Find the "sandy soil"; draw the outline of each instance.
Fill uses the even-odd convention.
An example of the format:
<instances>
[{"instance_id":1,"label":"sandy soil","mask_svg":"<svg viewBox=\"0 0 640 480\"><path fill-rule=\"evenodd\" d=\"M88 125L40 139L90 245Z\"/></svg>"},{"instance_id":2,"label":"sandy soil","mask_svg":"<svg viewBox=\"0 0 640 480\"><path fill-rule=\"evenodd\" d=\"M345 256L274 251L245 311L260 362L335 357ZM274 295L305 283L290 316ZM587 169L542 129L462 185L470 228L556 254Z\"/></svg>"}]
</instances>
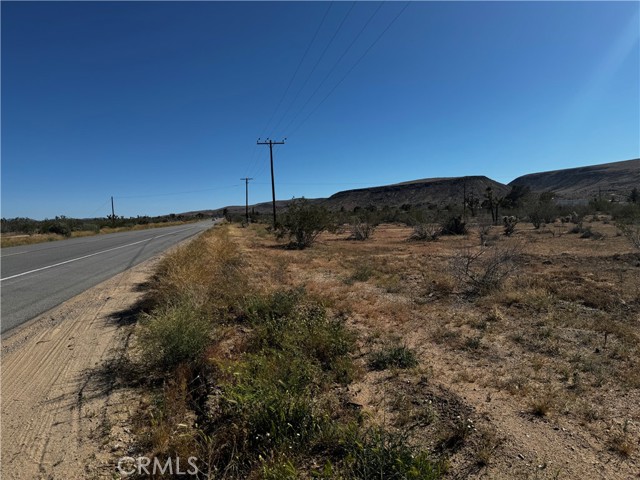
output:
<instances>
[{"instance_id":1,"label":"sandy soil","mask_svg":"<svg viewBox=\"0 0 640 480\"><path fill-rule=\"evenodd\" d=\"M120 274L42 315L2 340L1 403L2 435L0 476L4 479L54 479L113 478L118 458L126 454L125 445L131 444L128 424L135 408L137 395L133 389L115 388L114 371L127 348L133 330L135 316L140 307L144 293L141 286L149 277L158 259L153 259Z\"/></svg>"}]
</instances>

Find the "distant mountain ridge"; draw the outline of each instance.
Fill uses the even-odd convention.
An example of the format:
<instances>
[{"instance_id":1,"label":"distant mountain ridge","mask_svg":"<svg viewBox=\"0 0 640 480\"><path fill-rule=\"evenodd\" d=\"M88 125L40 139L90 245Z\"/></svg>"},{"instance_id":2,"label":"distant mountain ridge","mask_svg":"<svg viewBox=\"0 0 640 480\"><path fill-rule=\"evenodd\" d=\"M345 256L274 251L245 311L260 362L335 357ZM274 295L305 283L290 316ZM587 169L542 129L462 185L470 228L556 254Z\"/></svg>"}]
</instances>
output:
<instances>
[{"instance_id":1,"label":"distant mountain ridge","mask_svg":"<svg viewBox=\"0 0 640 480\"><path fill-rule=\"evenodd\" d=\"M558 170L529 174L516 178L507 185L511 186L520 185L529 187L533 192L553 191L558 197L571 200L587 200L597 196L607 199L613 197L617 200L623 200L635 186L640 188L640 159L629 160L597 165Z\"/></svg>"},{"instance_id":2,"label":"distant mountain ridge","mask_svg":"<svg viewBox=\"0 0 640 480\"><path fill-rule=\"evenodd\" d=\"M416 207L441 206L457 202L461 204L465 194L481 198L489 186L499 195L506 194L510 188L485 176L468 176L466 177L438 178L417 180L384 186L357 189L338 192L320 203L330 209L344 208L350 210L358 206L363 208L371 205L378 206L400 207L404 205L411 205Z\"/></svg>"},{"instance_id":3,"label":"distant mountain ridge","mask_svg":"<svg viewBox=\"0 0 640 480\"><path fill-rule=\"evenodd\" d=\"M461 203L464 193L482 199L487 187L491 187L498 196L505 195L514 186L525 186L538 193L552 191L561 200L584 202L596 196L624 201L634 187L640 188L640 158L624 161L544 172L524 175L515 179L506 185L484 176L473 176L442 178L427 178L388 185L340 191L328 197L308 200L333 210L345 209L349 211L357 207L365 208L369 206L384 207L401 207L406 204L415 207L443 206L454 203ZM249 206L251 210L264 214L271 213L271 201ZM245 213L244 205L224 207L231 214ZM187 215L201 213L212 215L221 215L224 208L196 212L186 212ZM291 200L278 200L276 204L277 210L286 209Z\"/></svg>"}]
</instances>

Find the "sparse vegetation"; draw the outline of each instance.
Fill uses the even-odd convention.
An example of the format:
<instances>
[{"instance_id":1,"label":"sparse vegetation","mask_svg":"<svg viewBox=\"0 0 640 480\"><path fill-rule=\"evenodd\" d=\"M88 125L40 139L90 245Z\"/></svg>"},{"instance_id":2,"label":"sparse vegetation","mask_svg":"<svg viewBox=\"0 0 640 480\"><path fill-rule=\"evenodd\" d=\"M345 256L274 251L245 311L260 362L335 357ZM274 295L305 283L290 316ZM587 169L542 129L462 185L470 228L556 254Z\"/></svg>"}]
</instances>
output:
<instances>
[{"instance_id":1,"label":"sparse vegetation","mask_svg":"<svg viewBox=\"0 0 640 480\"><path fill-rule=\"evenodd\" d=\"M447 236L430 245L406 241L412 229L381 224L368 242L349 242L343 233L322 233L322 248L293 252L264 248L275 244L262 228L223 227L197 249L213 248L206 256L226 266L219 270L207 265L207 273L177 267L202 257L177 251L173 274L167 261L157 275L173 286L157 298L164 298L171 290L183 292L175 298L194 298L207 318L207 345L169 369L137 432L159 456L172 451L196 451L203 470L225 472L226 478L366 478L382 470L387 478L439 478L450 468L456 476L470 467L503 472L504 459L516 455L511 448L516 441L527 461L535 457L540 437L527 438L530 431L510 428L523 422L537 422L533 434L542 435L557 422L580 435L560 437L568 444L589 433L605 454L618 456L624 468L636 459L634 424L605 431L616 411L613 389L635 395L639 380L637 329L630 321L637 312L636 257L623 236L614 236L616 226L586 217L582 221L605 236L601 242L590 242L573 235L548 236L524 223L515 239L502 236L498 226L486 232L487 245L470 245L470 238ZM499 417L472 420L474 402L486 403L501 412ZM210 289L186 285L205 285L216 278L222 283ZM410 338L421 350L408 349L405 342ZM286 275L278 272L286 260Z\"/></svg>"},{"instance_id":2,"label":"sparse vegetation","mask_svg":"<svg viewBox=\"0 0 640 480\"><path fill-rule=\"evenodd\" d=\"M373 352L370 357L368 364L372 370L385 370L391 368L396 368L405 369L412 368L418 365L416 354L410 349L402 344L398 346L387 346L379 350Z\"/></svg>"}]
</instances>

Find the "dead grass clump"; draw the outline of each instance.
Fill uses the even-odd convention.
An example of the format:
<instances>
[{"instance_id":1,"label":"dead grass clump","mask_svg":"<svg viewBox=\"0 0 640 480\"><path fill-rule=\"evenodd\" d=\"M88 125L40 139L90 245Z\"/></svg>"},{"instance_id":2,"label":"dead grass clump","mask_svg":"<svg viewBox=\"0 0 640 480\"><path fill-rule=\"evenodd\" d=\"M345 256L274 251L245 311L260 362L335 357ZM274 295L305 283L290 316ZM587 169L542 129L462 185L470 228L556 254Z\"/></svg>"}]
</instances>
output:
<instances>
[{"instance_id":1,"label":"dead grass clump","mask_svg":"<svg viewBox=\"0 0 640 480\"><path fill-rule=\"evenodd\" d=\"M529 387L530 383L529 376L523 373L519 372L510 375L506 378L498 379L496 383L496 387L507 392L512 395L526 395L530 389Z\"/></svg>"},{"instance_id":2,"label":"dead grass clump","mask_svg":"<svg viewBox=\"0 0 640 480\"><path fill-rule=\"evenodd\" d=\"M479 435L474 445L473 451L476 462L480 467L484 467L490 465L496 451L504 441L498 437L495 431L496 430L482 429L478 431Z\"/></svg>"},{"instance_id":3,"label":"dead grass clump","mask_svg":"<svg viewBox=\"0 0 640 480\"><path fill-rule=\"evenodd\" d=\"M177 367L160 392L155 392L150 403L143 404L135 426L142 446L154 457L165 458L172 456L179 456L185 458L192 456L197 449L193 427L195 418L189 406L191 400L190 385L193 379L190 367L183 365Z\"/></svg>"},{"instance_id":4,"label":"dead grass clump","mask_svg":"<svg viewBox=\"0 0 640 480\"><path fill-rule=\"evenodd\" d=\"M435 224L419 223L414 225L412 233L408 240L417 241L425 241L430 242L438 240L442 233L442 226Z\"/></svg>"},{"instance_id":5,"label":"dead grass clump","mask_svg":"<svg viewBox=\"0 0 640 480\"><path fill-rule=\"evenodd\" d=\"M539 417L544 417L548 416L553 412L562 413L571 402L570 396L563 390L551 384L549 384L533 392L533 396L529 399L528 406L529 413Z\"/></svg>"},{"instance_id":6,"label":"dead grass clump","mask_svg":"<svg viewBox=\"0 0 640 480\"><path fill-rule=\"evenodd\" d=\"M363 260L355 262L352 273L345 281L346 284L350 285L356 282L365 282L371 278L375 273L374 269L372 265L369 261Z\"/></svg>"},{"instance_id":7,"label":"dead grass clump","mask_svg":"<svg viewBox=\"0 0 640 480\"><path fill-rule=\"evenodd\" d=\"M630 426L630 422L626 419L621 428L611 436L609 441L610 449L622 456L626 458L630 457L636 449L633 439L629 432Z\"/></svg>"}]
</instances>

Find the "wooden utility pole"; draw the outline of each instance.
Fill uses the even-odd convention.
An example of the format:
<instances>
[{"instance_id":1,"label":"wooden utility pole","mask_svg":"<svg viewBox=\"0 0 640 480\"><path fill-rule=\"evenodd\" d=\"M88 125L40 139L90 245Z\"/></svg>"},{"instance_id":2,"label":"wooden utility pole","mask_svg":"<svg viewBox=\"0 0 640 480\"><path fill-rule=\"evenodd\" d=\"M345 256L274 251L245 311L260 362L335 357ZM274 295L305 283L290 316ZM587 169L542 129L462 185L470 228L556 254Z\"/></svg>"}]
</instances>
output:
<instances>
[{"instance_id":1,"label":"wooden utility pole","mask_svg":"<svg viewBox=\"0 0 640 480\"><path fill-rule=\"evenodd\" d=\"M466 177L465 177L463 181L463 218L466 222L466 212L467 202Z\"/></svg>"},{"instance_id":2,"label":"wooden utility pole","mask_svg":"<svg viewBox=\"0 0 640 480\"><path fill-rule=\"evenodd\" d=\"M114 205L114 201L113 196L111 196L111 200L112 216L111 215L112 221L112 225L116 226L115 225L115 216Z\"/></svg>"},{"instance_id":3,"label":"wooden utility pole","mask_svg":"<svg viewBox=\"0 0 640 480\"><path fill-rule=\"evenodd\" d=\"M272 141L270 138L263 142L261 142L259 138L256 144L261 145L269 145L270 149L270 160L271 174L272 196L273 224L274 230L276 227L276 207L275 184L274 178L273 157L273 145L285 144L286 137L283 141L279 142Z\"/></svg>"},{"instance_id":4,"label":"wooden utility pole","mask_svg":"<svg viewBox=\"0 0 640 480\"><path fill-rule=\"evenodd\" d=\"M248 182L254 178L251 178L246 177L240 179L245 181L245 194L246 200L245 204L246 206L245 210L246 220L247 225L249 224L249 220L248 199Z\"/></svg>"}]
</instances>

